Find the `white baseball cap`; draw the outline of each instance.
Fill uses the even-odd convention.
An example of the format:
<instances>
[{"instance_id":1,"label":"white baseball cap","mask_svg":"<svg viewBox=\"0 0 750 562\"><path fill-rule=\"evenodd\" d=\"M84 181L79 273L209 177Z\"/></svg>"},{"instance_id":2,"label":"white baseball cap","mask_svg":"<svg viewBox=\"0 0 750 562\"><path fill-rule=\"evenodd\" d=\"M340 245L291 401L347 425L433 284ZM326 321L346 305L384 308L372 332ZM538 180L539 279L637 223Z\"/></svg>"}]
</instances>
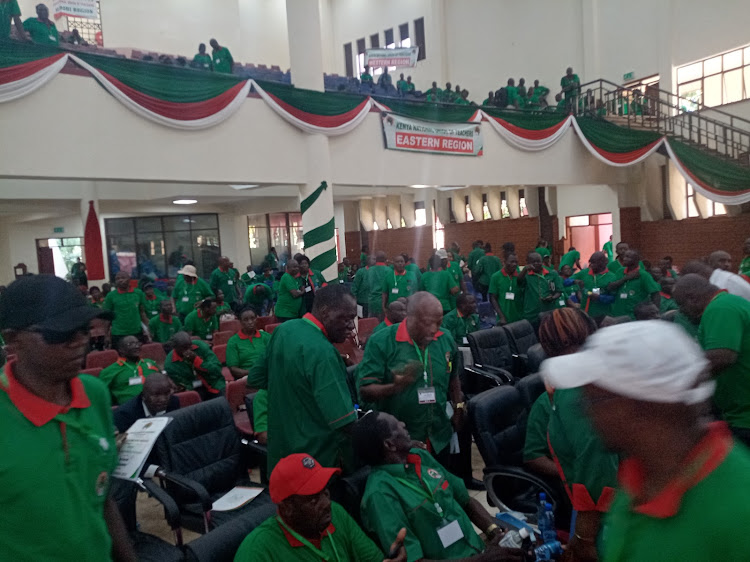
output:
<instances>
[{"instance_id":1,"label":"white baseball cap","mask_svg":"<svg viewBox=\"0 0 750 562\"><path fill-rule=\"evenodd\" d=\"M448 254L446 250L444 249L438 249L436 253L437 256L442 259L446 259L448 258Z\"/></svg>"},{"instance_id":2,"label":"white baseball cap","mask_svg":"<svg viewBox=\"0 0 750 562\"><path fill-rule=\"evenodd\" d=\"M662 320L652 320L626 323L605 328L590 336L582 350L577 353L546 359L541 366L541 373L545 381L554 388L573 388L594 384L613 393L633 399L651 402L695 404L706 400L713 395L715 384L712 380L701 382L709 365L701 348L678 326Z\"/></svg>"},{"instance_id":3,"label":"white baseball cap","mask_svg":"<svg viewBox=\"0 0 750 562\"><path fill-rule=\"evenodd\" d=\"M177 271L178 274L186 275L192 277L197 277L197 272L196 268L192 265L185 265L183 268Z\"/></svg>"}]
</instances>

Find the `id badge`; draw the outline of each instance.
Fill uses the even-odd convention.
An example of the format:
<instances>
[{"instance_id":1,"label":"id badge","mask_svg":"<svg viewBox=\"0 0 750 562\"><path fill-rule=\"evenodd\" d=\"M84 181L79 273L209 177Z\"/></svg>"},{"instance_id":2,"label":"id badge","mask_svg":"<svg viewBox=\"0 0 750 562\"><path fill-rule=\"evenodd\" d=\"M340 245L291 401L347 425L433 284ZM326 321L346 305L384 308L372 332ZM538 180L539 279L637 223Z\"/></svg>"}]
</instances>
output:
<instances>
[{"instance_id":1,"label":"id badge","mask_svg":"<svg viewBox=\"0 0 750 562\"><path fill-rule=\"evenodd\" d=\"M436 398L435 387L430 386L428 387L424 387L418 388L418 398L419 404L431 404L436 403Z\"/></svg>"},{"instance_id":2,"label":"id badge","mask_svg":"<svg viewBox=\"0 0 750 562\"><path fill-rule=\"evenodd\" d=\"M233 280L228 280L227 282L228 286L229 284L230 286L234 284Z\"/></svg>"},{"instance_id":3,"label":"id badge","mask_svg":"<svg viewBox=\"0 0 750 562\"><path fill-rule=\"evenodd\" d=\"M308 293L312 291L312 287L311 286L307 286L306 288L305 286L305 293Z\"/></svg>"},{"instance_id":4,"label":"id badge","mask_svg":"<svg viewBox=\"0 0 750 562\"><path fill-rule=\"evenodd\" d=\"M442 544L443 548L447 548L458 541L465 537L457 520L455 520L442 526L437 529L437 532Z\"/></svg>"},{"instance_id":5,"label":"id badge","mask_svg":"<svg viewBox=\"0 0 750 562\"><path fill-rule=\"evenodd\" d=\"M564 299L560 299L559 302L559 306L564 307L565 305L566 304Z\"/></svg>"},{"instance_id":6,"label":"id badge","mask_svg":"<svg viewBox=\"0 0 750 562\"><path fill-rule=\"evenodd\" d=\"M205 339L208 341L211 341L213 339L213 335L209 333L210 334L207 334Z\"/></svg>"},{"instance_id":7,"label":"id badge","mask_svg":"<svg viewBox=\"0 0 750 562\"><path fill-rule=\"evenodd\" d=\"M515 300L515 293L511 292L506 292L505 295L505 299L507 300L511 300L511 301Z\"/></svg>"},{"instance_id":8,"label":"id badge","mask_svg":"<svg viewBox=\"0 0 750 562\"><path fill-rule=\"evenodd\" d=\"M621 293L620 295L620 299L628 299L628 293Z\"/></svg>"},{"instance_id":9,"label":"id badge","mask_svg":"<svg viewBox=\"0 0 750 562\"><path fill-rule=\"evenodd\" d=\"M468 345L469 341L468 343L468 339L465 335L462 339L462 343L465 345Z\"/></svg>"},{"instance_id":10,"label":"id badge","mask_svg":"<svg viewBox=\"0 0 750 562\"><path fill-rule=\"evenodd\" d=\"M600 295L601 291L601 289L599 288L593 288L592 290L592 294L596 295Z\"/></svg>"},{"instance_id":11,"label":"id badge","mask_svg":"<svg viewBox=\"0 0 750 562\"><path fill-rule=\"evenodd\" d=\"M184 296L182 299L182 302L189 302L189 298L188 296Z\"/></svg>"},{"instance_id":12,"label":"id badge","mask_svg":"<svg viewBox=\"0 0 750 562\"><path fill-rule=\"evenodd\" d=\"M391 291L392 294L397 294L399 293L399 289L397 288L393 288Z\"/></svg>"},{"instance_id":13,"label":"id badge","mask_svg":"<svg viewBox=\"0 0 750 562\"><path fill-rule=\"evenodd\" d=\"M151 312L152 316L154 316L158 314L158 311L153 311Z\"/></svg>"},{"instance_id":14,"label":"id badge","mask_svg":"<svg viewBox=\"0 0 750 562\"><path fill-rule=\"evenodd\" d=\"M140 385L142 382L140 377L130 377L128 381L128 385L131 386Z\"/></svg>"},{"instance_id":15,"label":"id badge","mask_svg":"<svg viewBox=\"0 0 750 562\"><path fill-rule=\"evenodd\" d=\"M192 382L192 388L194 389L203 386L203 382L200 380L197 379Z\"/></svg>"}]
</instances>

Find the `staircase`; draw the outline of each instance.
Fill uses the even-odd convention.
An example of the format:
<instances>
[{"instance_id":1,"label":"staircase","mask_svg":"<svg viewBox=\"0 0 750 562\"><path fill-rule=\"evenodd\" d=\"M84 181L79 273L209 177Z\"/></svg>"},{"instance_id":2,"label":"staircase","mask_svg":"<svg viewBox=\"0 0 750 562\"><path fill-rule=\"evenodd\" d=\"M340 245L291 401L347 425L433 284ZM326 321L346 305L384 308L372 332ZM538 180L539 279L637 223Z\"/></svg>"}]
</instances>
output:
<instances>
[{"instance_id":1,"label":"staircase","mask_svg":"<svg viewBox=\"0 0 750 562\"><path fill-rule=\"evenodd\" d=\"M663 90L649 90L649 97L638 90L626 88L608 81L600 79L580 86L580 99L574 105L574 115L595 115L619 126L632 129L647 130L668 135L707 153L746 167L750 167L750 121L738 117L714 108L706 107ZM710 118L704 117L701 112L709 110L713 113Z\"/></svg>"}]
</instances>

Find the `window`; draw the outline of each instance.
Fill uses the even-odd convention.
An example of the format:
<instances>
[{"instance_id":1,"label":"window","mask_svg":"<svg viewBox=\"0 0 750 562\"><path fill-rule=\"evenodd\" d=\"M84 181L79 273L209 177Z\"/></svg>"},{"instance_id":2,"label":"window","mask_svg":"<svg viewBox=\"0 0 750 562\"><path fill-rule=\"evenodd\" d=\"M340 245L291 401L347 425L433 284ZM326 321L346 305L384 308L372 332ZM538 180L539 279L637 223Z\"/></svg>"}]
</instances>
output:
<instances>
[{"instance_id":1,"label":"window","mask_svg":"<svg viewBox=\"0 0 750 562\"><path fill-rule=\"evenodd\" d=\"M357 39L357 73L358 75L364 72L364 54L366 50L366 44L364 38Z\"/></svg>"},{"instance_id":2,"label":"window","mask_svg":"<svg viewBox=\"0 0 750 562\"><path fill-rule=\"evenodd\" d=\"M520 216L525 217L529 215L526 203L525 193L525 189L519 189L519 198Z\"/></svg>"},{"instance_id":3,"label":"window","mask_svg":"<svg viewBox=\"0 0 750 562\"><path fill-rule=\"evenodd\" d=\"M469 200L469 196L465 196L464 201L465 205L466 221L473 221L474 219L473 214L470 207Z\"/></svg>"},{"instance_id":4,"label":"window","mask_svg":"<svg viewBox=\"0 0 750 562\"><path fill-rule=\"evenodd\" d=\"M386 221L386 225L387 229L393 229L393 226L390 220L390 218L387 218Z\"/></svg>"},{"instance_id":5,"label":"window","mask_svg":"<svg viewBox=\"0 0 750 562\"><path fill-rule=\"evenodd\" d=\"M716 216L727 215L726 207L722 204L714 201L708 200L707 217Z\"/></svg>"},{"instance_id":6,"label":"window","mask_svg":"<svg viewBox=\"0 0 750 562\"><path fill-rule=\"evenodd\" d=\"M377 222L373 221L373 230L378 231L376 230L380 230L379 229Z\"/></svg>"},{"instance_id":7,"label":"window","mask_svg":"<svg viewBox=\"0 0 750 562\"><path fill-rule=\"evenodd\" d=\"M411 47L411 42L409 34L409 27L408 23L405 23L400 25L399 26L400 46L403 48Z\"/></svg>"},{"instance_id":8,"label":"window","mask_svg":"<svg viewBox=\"0 0 750 562\"><path fill-rule=\"evenodd\" d=\"M699 104L714 106L725 104L747 99L750 89L750 46L748 46L677 68L678 94L687 101L680 101L684 111L693 111L697 109Z\"/></svg>"},{"instance_id":9,"label":"window","mask_svg":"<svg viewBox=\"0 0 750 562\"><path fill-rule=\"evenodd\" d=\"M37 252L39 264L39 274L44 273L53 274L64 279L71 280L71 274L73 266L79 258L85 262L83 238L57 238L53 239L37 239ZM41 256L45 254L50 258L45 261Z\"/></svg>"},{"instance_id":10,"label":"window","mask_svg":"<svg viewBox=\"0 0 750 562\"><path fill-rule=\"evenodd\" d=\"M686 183L686 199L687 217L700 217L700 215L696 202L694 189L691 185Z\"/></svg>"},{"instance_id":11,"label":"window","mask_svg":"<svg viewBox=\"0 0 750 562\"><path fill-rule=\"evenodd\" d=\"M510 214L507 201L507 195L505 191L501 191L500 195L501 199L501 218L509 218Z\"/></svg>"},{"instance_id":12,"label":"window","mask_svg":"<svg viewBox=\"0 0 750 562\"><path fill-rule=\"evenodd\" d=\"M415 40L416 44L419 48L417 60L424 60L426 57L425 39L424 18L420 18L415 20L414 19L415 36Z\"/></svg>"},{"instance_id":13,"label":"window","mask_svg":"<svg viewBox=\"0 0 750 562\"><path fill-rule=\"evenodd\" d=\"M109 265L110 277L114 277L118 271L127 271L133 279L145 276L155 278L173 278L177 276L177 272L189 259L194 262L200 276L206 279L216 267L221 254L217 214L206 214L204 215L173 215L110 219L105 219L105 231Z\"/></svg>"},{"instance_id":14,"label":"window","mask_svg":"<svg viewBox=\"0 0 750 562\"><path fill-rule=\"evenodd\" d=\"M425 205L424 201L414 202L415 216L415 226L422 226L426 225L426 214Z\"/></svg>"},{"instance_id":15,"label":"window","mask_svg":"<svg viewBox=\"0 0 750 562\"><path fill-rule=\"evenodd\" d=\"M372 34L370 37L371 48L378 48L380 47L379 38L379 34Z\"/></svg>"},{"instance_id":16,"label":"window","mask_svg":"<svg viewBox=\"0 0 750 562\"><path fill-rule=\"evenodd\" d=\"M439 219L434 200L433 203L433 240L434 248L440 249L445 247L445 234L443 225Z\"/></svg>"},{"instance_id":17,"label":"window","mask_svg":"<svg viewBox=\"0 0 750 562\"><path fill-rule=\"evenodd\" d=\"M346 77L354 77L353 55L352 48L352 43L350 42L344 45L345 66L346 70Z\"/></svg>"},{"instance_id":18,"label":"window","mask_svg":"<svg viewBox=\"0 0 750 562\"><path fill-rule=\"evenodd\" d=\"M488 198L487 194L483 194L482 196L483 204L483 220L491 220L492 218L488 205Z\"/></svg>"},{"instance_id":19,"label":"window","mask_svg":"<svg viewBox=\"0 0 750 562\"><path fill-rule=\"evenodd\" d=\"M385 47L393 50L396 46L394 39L394 33L392 28L385 31ZM392 67L388 67L389 72L395 72L398 68L394 66L390 66Z\"/></svg>"},{"instance_id":20,"label":"window","mask_svg":"<svg viewBox=\"0 0 750 562\"><path fill-rule=\"evenodd\" d=\"M67 20L68 30L77 29L81 37L91 45L103 46L103 42L101 18L100 3L101 2L97 1L97 18L93 19L68 16Z\"/></svg>"}]
</instances>

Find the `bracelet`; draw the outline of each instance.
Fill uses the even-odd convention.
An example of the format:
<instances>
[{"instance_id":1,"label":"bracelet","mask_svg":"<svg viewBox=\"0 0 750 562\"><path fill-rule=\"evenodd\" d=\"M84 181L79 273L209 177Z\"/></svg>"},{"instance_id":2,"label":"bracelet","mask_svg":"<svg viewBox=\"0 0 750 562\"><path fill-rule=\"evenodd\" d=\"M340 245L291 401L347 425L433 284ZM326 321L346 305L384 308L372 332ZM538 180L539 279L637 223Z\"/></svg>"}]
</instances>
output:
<instances>
[{"instance_id":1,"label":"bracelet","mask_svg":"<svg viewBox=\"0 0 750 562\"><path fill-rule=\"evenodd\" d=\"M585 538L576 533L574 533L574 536L575 538L584 542L595 543L595 539L593 538Z\"/></svg>"},{"instance_id":2,"label":"bracelet","mask_svg":"<svg viewBox=\"0 0 750 562\"><path fill-rule=\"evenodd\" d=\"M493 523L485 530L485 535L488 537L495 531L500 528L499 527L498 525Z\"/></svg>"}]
</instances>

